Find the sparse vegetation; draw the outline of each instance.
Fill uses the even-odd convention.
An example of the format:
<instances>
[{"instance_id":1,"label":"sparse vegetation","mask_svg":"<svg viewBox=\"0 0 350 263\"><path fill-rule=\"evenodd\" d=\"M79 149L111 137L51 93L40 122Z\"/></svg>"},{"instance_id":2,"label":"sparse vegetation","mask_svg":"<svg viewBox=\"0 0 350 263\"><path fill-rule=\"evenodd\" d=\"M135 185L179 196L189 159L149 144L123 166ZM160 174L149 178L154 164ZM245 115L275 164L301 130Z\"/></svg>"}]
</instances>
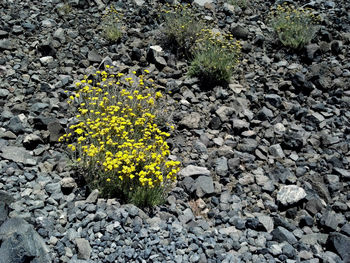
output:
<instances>
[{"instance_id":1,"label":"sparse vegetation","mask_svg":"<svg viewBox=\"0 0 350 263\"><path fill-rule=\"evenodd\" d=\"M318 29L316 24L318 17L313 14L311 9L303 8L298 8L293 6L285 5L278 5L275 11L270 12L269 21L270 26L274 29L279 39L283 45L295 49L300 49L303 47L313 39Z\"/></svg>"},{"instance_id":2,"label":"sparse vegetation","mask_svg":"<svg viewBox=\"0 0 350 263\"><path fill-rule=\"evenodd\" d=\"M194 55L194 58L190 65L188 73L190 76L197 77L201 80L203 86L209 87L217 85L222 85L224 86L228 84L233 73L234 69L238 62L241 47L239 41L234 41L232 35L223 35L219 33L215 34L209 30L205 30L202 38L198 40L196 47L196 51Z\"/></svg>"}]
</instances>

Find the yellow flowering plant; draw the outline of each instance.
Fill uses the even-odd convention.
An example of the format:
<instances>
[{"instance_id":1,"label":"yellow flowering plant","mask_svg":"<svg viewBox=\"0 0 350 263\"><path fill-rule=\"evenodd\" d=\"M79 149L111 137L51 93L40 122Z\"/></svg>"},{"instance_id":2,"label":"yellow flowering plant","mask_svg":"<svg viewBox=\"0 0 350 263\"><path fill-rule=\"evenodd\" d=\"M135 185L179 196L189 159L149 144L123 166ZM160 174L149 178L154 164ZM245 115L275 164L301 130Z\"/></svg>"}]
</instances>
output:
<instances>
[{"instance_id":1,"label":"yellow flowering plant","mask_svg":"<svg viewBox=\"0 0 350 263\"><path fill-rule=\"evenodd\" d=\"M276 9L270 12L268 20L269 23L276 33L281 43L286 46L295 49L300 49L303 47L313 39L318 29L317 22L319 20L319 16L315 16L310 8L298 8L291 5L284 4L282 5L278 5Z\"/></svg>"},{"instance_id":2,"label":"yellow flowering plant","mask_svg":"<svg viewBox=\"0 0 350 263\"><path fill-rule=\"evenodd\" d=\"M176 179L176 175L179 170L180 162L168 159L170 152L166 139L170 134L160 129L158 122L160 114L160 105L164 99L161 92L157 91L152 79L144 77L148 70L138 76L135 71L128 75L117 72L113 73L113 67L107 66L106 71L98 71L94 74L76 83L77 91L69 97L68 103L76 104L78 113L75 117L76 123L70 126L70 131L61 137L60 140L71 142L68 146L70 150L76 153L76 162L87 171L86 176L87 181L91 188L98 188L104 197L120 197L127 202L131 202L139 206L153 206L161 203L172 184Z\"/></svg>"}]
</instances>

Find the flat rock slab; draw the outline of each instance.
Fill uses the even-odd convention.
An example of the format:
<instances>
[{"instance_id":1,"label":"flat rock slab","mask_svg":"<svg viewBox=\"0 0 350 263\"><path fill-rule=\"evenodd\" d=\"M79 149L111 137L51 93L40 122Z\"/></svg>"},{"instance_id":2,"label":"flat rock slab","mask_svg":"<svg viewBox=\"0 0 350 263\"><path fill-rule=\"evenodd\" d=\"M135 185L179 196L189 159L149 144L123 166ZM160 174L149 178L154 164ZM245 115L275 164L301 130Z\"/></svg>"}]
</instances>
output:
<instances>
[{"instance_id":1,"label":"flat rock slab","mask_svg":"<svg viewBox=\"0 0 350 263\"><path fill-rule=\"evenodd\" d=\"M31 155L29 151L25 150L26 149L22 147L12 146L4 146L6 147L2 147L0 155L2 158L27 165L35 165L38 163L37 162L36 158Z\"/></svg>"},{"instance_id":2,"label":"flat rock slab","mask_svg":"<svg viewBox=\"0 0 350 263\"><path fill-rule=\"evenodd\" d=\"M205 167L201 167L192 165L188 165L188 166L182 169L179 173L180 176L186 177L191 176L189 177L196 176L204 175L206 176L210 176L210 171Z\"/></svg>"}]
</instances>

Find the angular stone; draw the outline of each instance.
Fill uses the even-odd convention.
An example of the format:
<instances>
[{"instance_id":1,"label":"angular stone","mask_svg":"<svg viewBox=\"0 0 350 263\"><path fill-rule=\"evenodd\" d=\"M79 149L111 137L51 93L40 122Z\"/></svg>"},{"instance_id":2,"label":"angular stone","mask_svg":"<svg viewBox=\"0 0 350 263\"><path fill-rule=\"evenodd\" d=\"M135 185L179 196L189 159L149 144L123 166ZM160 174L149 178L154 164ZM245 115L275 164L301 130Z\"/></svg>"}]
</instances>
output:
<instances>
[{"instance_id":1,"label":"angular stone","mask_svg":"<svg viewBox=\"0 0 350 263\"><path fill-rule=\"evenodd\" d=\"M88 241L89 240L87 240L83 238L76 238L75 240L77 248L78 254L78 259L83 259L88 260L90 257L92 250L90 245Z\"/></svg>"},{"instance_id":2,"label":"angular stone","mask_svg":"<svg viewBox=\"0 0 350 263\"><path fill-rule=\"evenodd\" d=\"M88 60L93 63L100 63L102 61L102 57L100 56L96 50L91 50L88 54Z\"/></svg>"},{"instance_id":3,"label":"angular stone","mask_svg":"<svg viewBox=\"0 0 350 263\"><path fill-rule=\"evenodd\" d=\"M298 202L306 197L306 193L304 189L295 185L285 185L287 186L282 186L278 193L277 194L277 199L281 204L285 206L292 205Z\"/></svg>"},{"instance_id":4,"label":"angular stone","mask_svg":"<svg viewBox=\"0 0 350 263\"><path fill-rule=\"evenodd\" d=\"M182 169L179 173L180 176L185 177L199 176L201 175L210 176L210 171L205 167L201 167L192 165L188 165L188 166Z\"/></svg>"},{"instance_id":5,"label":"angular stone","mask_svg":"<svg viewBox=\"0 0 350 263\"><path fill-rule=\"evenodd\" d=\"M273 220L270 216L264 215L258 215L257 217L260 223L264 226L265 230L269 233L274 229L274 224Z\"/></svg>"},{"instance_id":6,"label":"angular stone","mask_svg":"<svg viewBox=\"0 0 350 263\"><path fill-rule=\"evenodd\" d=\"M0 42L0 50L13 50L17 48L15 46L13 40L9 39L1 39Z\"/></svg>"},{"instance_id":7,"label":"angular stone","mask_svg":"<svg viewBox=\"0 0 350 263\"><path fill-rule=\"evenodd\" d=\"M54 120L56 121L49 122L47 125L47 127L50 133L50 142L57 142L60 136L64 134L64 129L60 123L59 124L58 120Z\"/></svg>"},{"instance_id":8,"label":"angular stone","mask_svg":"<svg viewBox=\"0 0 350 263\"><path fill-rule=\"evenodd\" d=\"M220 176L224 176L226 175L228 171L228 167L227 158L225 157L221 157L216 159L216 165L215 169L216 173Z\"/></svg>"},{"instance_id":9,"label":"angular stone","mask_svg":"<svg viewBox=\"0 0 350 263\"><path fill-rule=\"evenodd\" d=\"M312 198L306 203L305 208L310 214L314 215L323 209L324 205L323 205L321 200L318 198Z\"/></svg>"},{"instance_id":10,"label":"angular stone","mask_svg":"<svg viewBox=\"0 0 350 263\"><path fill-rule=\"evenodd\" d=\"M43 143L43 140L38 136L34 134L30 134L26 136L25 135L23 142L24 147L28 150L32 150L36 148L39 145L37 144Z\"/></svg>"},{"instance_id":11,"label":"angular stone","mask_svg":"<svg viewBox=\"0 0 350 263\"><path fill-rule=\"evenodd\" d=\"M0 250L0 255L1 257L0 262L5 263L33 262L38 263L44 263L51 262L51 260L48 253L49 251L45 244L43 240L39 235L34 229L32 225L28 224L25 220L18 218L11 218L1 225L0 230L0 242L1 245Z\"/></svg>"},{"instance_id":12,"label":"angular stone","mask_svg":"<svg viewBox=\"0 0 350 263\"><path fill-rule=\"evenodd\" d=\"M77 187L77 183L75 182L74 178L70 177L64 177L63 179L62 177L61 183L60 181L62 192L65 194L69 194Z\"/></svg>"},{"instance_id":13,"label":"angular stone","mask_svg":"<svg viewBox=\"0 0 350 263\"><path fill-rule=\"evenodd\" d=\"M34 157L26 150L22 147L12 146L5 146L1 148L2 152L0 155L2 158L16 162L22 163L26 165L36 165L37 162L35 157Z\"/></svg>"},{"instance_id":14,"label":"angular stone","mask_svg":"<svg viewBox=\"0 0 350 263\"><path fill-rule=\"evenodd\" d=\"M334 251L338 254L340 255L340 256L344 261L345 262L350 262L350 237L348 237L342 234L336 232L332 232L329 236L327 241L327 245Z\"/></svg>"},{"instance_id":15,"label":"angular stone","mask_svg":"<svg viewBox=\"0 0 350 263\"><path fill-rule=\"evenodd\" d=\"M282 100L280 96L276 94L269 94L265 95L265 100L271 104L272 106L277 107L277 108L281 106L282 102Z\"/></svg>"},{"instance_id":16,"label":"angular stone","mask_svg":"<svg viewBox=\"0 0 350 263\"><path fill-rule=\"evenodd\" d=\"M189 114L183 117L183 118L179 123L180 125L185 127L189 129L198 129L200 124L201 116L200 114L196 112L193 112Z\"/></svg>"},{"instance_id":17,"label":"angular stone","mask_svg":"<svg viewBox=\"0 0 350 263\"><path fill-rule=\"evenodd\" d=\"M273 240L274 240L281 243L285 241L292 245L298 242L297 241L297 240L293 234L293 233L284 228L284 227L279 226L271 232L272 236L273 236Z\"/></svg>"},{"instance_id":18,"label":"angular stone","mask_svg":"<svg viewBox=\"0 0 350 263\"><path fill-rule=\"evenodd\" d=\"M252 152L257 148L258 144L258 142L256 140L247 138L244 138L241 143L238 144L237 147L238 150L244 152Z\"/></svg>"},{"instance_id":19,"label":"angular stone","mask_svg":"<svg viewBox=\"0 0 350 263\"><path fill-rule=\"evenodd\" d=\"M350 171L343 169L335 167L334 169L333 167L334 172L338 174L344 178L346 179L350 179Z\"/></svg>"},{"instance_id":20,"label":"angular stone","mask_svg":"<svg viewBox=\"0 0 350 263\"><path fill-rule=\"evenodd\" d=\"M216 113L219 117L222 122L224 122L228 121L230 117L234 112L234 108L225 106L222 106L216 110Z\"/></svg>"},{"instance_id":21,"label":"angular stone","mask_svg":"<svg viewBox=\"0 0 350 263\"><path fill-rule=\"evenodd\" d=\"M271 155L277 158L284 158L285 156L285 155L282 148L281 148L280 144L274 144L276 145L271 145L269 148L269 153L270 151Z\"/></svg>"},{"instance_id":22,"label":"angular stone","mask_svg":"<svg viewBox=\"0 0 350 263\"><path fill-rule=\"evenodd\" d=\"M98 189L94 189L87 198L86 201L86 202L91 203L96 203L97 200L99 195L99 191Z\"/></svg>"},{"instance_id":23,"label":"angular stone","mask_svg":"<svg viewBox=\"0 0 350 263\"><path fill-rule=\"evenodd\" d=\"M320 221L320 224L324 227L330 229L334 231L336 231L339 223L337 216L337 214L332 211L329 210L324 212Z\"/></svg>"},{"instance_id":24,"label":"angular stone","mask_svg":"<svg viewBox=\"0 0 350 263\"><path fill-rule=\"evenodd\" d=\"M211 194L214 193L214 187L213 180L211 176L199 176L195 181L194 185L196 192L197 196L201 198L207 194Z\"/></svg>"},{"instance_id":25,"label":"angular stone","mask_svg":"<svg viewBox=\"0 0 350 263\"><path fill-rule=\"evenodd\" d=\"M240 39L247 39L249 34L249 30L244 26L240 25L233 25L230 30L234 37Z\"/></svg>"},{"instance_id":26,"label":"angular stone","mask_svg":"<svg viewBox=\"0 0 350 263\"><path fill-rule=\"evenodd\" d=\"M328 234L318 233L310 233L312 234L307 234L302 236L300 240L300 242L308 245L313 245L317 243L321 245L324 245L326 242L328 238Z\"/></svg>"}]
</instances>

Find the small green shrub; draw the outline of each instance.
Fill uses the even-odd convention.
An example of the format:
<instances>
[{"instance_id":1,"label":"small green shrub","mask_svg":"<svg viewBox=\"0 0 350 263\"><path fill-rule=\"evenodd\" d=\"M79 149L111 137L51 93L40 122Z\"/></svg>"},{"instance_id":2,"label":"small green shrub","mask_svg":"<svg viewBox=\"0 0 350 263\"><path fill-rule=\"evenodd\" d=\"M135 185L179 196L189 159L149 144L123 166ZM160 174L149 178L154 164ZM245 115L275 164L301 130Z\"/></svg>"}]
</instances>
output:
<instances>
[{"instance_id":1,"label":"small green shrub","mask_svg":"<svg viewBox=\"0 0 350 263\"><path fill-rule=\"evenodd\" d=\"M67 15L71 13L73 9L72 10L72 6L67 2L65 1L59 5L57 9L60 14L63 15Z\"/></svg>"},{"instance_id":2,"label":"small green shrub","mask_svg":"<svg viewBox=\"0 0 350 263\"><path fill-rule=\"evenodd\" d=\"M194 58L190 65L188 72L189 76L199 78L203 87L211 87L217 85L227 86L233 74L235 67L239 61L240 50L241 48L239 41L233 41L232 35L213 34L210 30L206 30L204 37L197 42Z\"/></svg>"},{"instance_id":3,"label":"small green shrub","mask_svg":"<svg viewBox=\"0 0 350 263\"><path fill-rule=\"evenodd\" d=\"M167 42L173 50L175 50L178 55L183 55L186 57L190 57L193 51L194 46L202 31L206 27L203 21L193 10L192 5L177 5L173 6L167 5L167 9L161 11L163 15L164 23L163 32L166 37Z\"/></svg>"},{"instance_id":4,"label":"small green shrub","mask_svg":"<svg viewBox=\"0 0 350 263\"><path fill-rule=\"evenodd\" d=\"M249 3L248 1L250 0L228 0L228 4L231 4L233 6L237 6L243 9L247 8Z\"/></svg>"},{"instance_id":5,"label":"small green shrub","mask_svg":"<svg viewBox=\"0 0 350 263\"><path fill-rule=\"evenodd\" d=\"M285 5L278 5L276 10L271 12L269 16L269 23L274 30L277 34L279 39L283 45L295 49L300 49L312 40L316 33L318 28L316 24L318 18L311 13L311 9L297 8L293 6Z\"/></svg>"},{"instance_id":6,"label":"small green shrub","mask_svg":"<svg viewBox=\"0 0 350 263\"><path fill-rule=\"evenodd\" d=\"M68 146L74 154L77 165L86 171L86 180L92 189L98 188L104 197L118 197L127 202L131 202L139 206L151 206L161 204L172 184L176 179L176 174L179 170L179 162L167 159L170 153L168 145L165 140L170 134L161 130L157 124L161 111L159 106L164 99L162 93L155 90L152 79L146 79L144 75L136 76L136 72L127 76L122 73L111 73L97 71L93 78L87 78L77 83L78 90L70 97L68 102L78 106L78 112L76 116L77 122L69 127L71 131L61 137L60 141L71 142ZM171 125L168 129L174 129Z\"/></svg>"},{"instance_id":7,"label":"small green shrub","mask_svg":"<svg viewBox=\"0 0 350 263\"><path fill-rule=\"evenodd\" d=\"M102 33L103 37L109 41L114 43L119 41L122 36L121 25L121 20L122 14L121 14L113 7L110 8L106 10L106 14L103 15L102 22Z\"/></svg>"}]
</instances>

